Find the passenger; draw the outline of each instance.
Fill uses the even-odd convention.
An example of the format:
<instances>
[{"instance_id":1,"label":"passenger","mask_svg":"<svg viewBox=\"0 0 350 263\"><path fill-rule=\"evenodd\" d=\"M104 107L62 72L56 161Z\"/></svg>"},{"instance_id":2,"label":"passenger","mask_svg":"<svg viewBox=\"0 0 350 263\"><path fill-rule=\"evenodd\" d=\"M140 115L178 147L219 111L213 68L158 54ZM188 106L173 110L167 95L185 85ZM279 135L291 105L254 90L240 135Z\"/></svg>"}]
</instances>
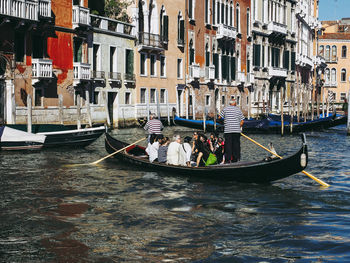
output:
<instances>
[{"instance_id":1,"label":"passenger","mask_svg":"<svg viewBox=\"0 0 350 263\"><path fill-rule=\"evenodd\" d=\"M179 165L180 163L180 155L181 139L180 135L176 135L174 136L173 137L173 142L170 143L168 147L167 156L167 164L175 165Z\"/></svg>"},{"instance_id":2,"label":"passenger","mask_svg":"<svg viewBox=\"0 0 350 263\"><path fill-rule=\"evenodd\" d=\"M158 162L161 163L166 163L167 159L167 153L168 149L169 139L170 138L166 137L161 140L160 145L158 151Z\"/></svg>"},{"instance_id":3,"label":"passenger","mask_svg":"<svg viewBox=\"0 0 350 263\"><path fill-rule=\"evenodd\" d=\"M216 155L217 159L217 163L221 164L224 163L224 141L222 137L219 137L214 147L214 149L213 153Z\"/></svg>"},{"instance_id":4,"label":"passenger","mask_svg":"<svg viewBox=\"0 0 350 263\"><path fill-rule=\"evenodd\" d=\"M158 152L161 140L162 141L164 137L164 136L160 134L161 135L157 135L154 142L149 148L149 160L151 163L158 160Z\"/></svg>"},{"instance_id":5,"label":"passenger","mask_svg":"<svg viewBox=\"0 0 350 263\"><path fill-rule=\"evenodd\" d=\"M198 150L200 142L199 137L197 132L194 132L193 134L192 151L192 159L195 163L197 160L198 155L199 151Z\"/></svg>"},{"instance_id":6,"label":"passenger","mask_svg":"<svg viewBox=\"0 0 350 263\"><path fill-rule=\"evenodd\" d=\"M196 167L203 166L205 166L205 162L208 158L210 153L210 149L207 142L207 138L204 134L200 134L199 137L198 154L196 162Z\"/></svg>"},{"instance_id":7,"label":"passenger","mask_svg":"<svg viewBox=\"0 0 350 263\"><path fill-rule=\"evenodd\" d=\"M214 150L216 143L217 145L218 140L218 137L216 133L212 133L211 132L210 137L207 141L208 144L212 153L214 153L215 149Z\"/></svg>"},{"instance_id":8,"label":"passenger","mask_svg":"<svg viewBox=\"0 0 350 263\"><path fill-rule=\"evenodd\" d=\"M180 164L184 166L191 166L191 162L192 148L190 144L192 138L188 136L187 135L184 139L184 143L181 145L180 152Z\"/></svg>"}]
</instances>

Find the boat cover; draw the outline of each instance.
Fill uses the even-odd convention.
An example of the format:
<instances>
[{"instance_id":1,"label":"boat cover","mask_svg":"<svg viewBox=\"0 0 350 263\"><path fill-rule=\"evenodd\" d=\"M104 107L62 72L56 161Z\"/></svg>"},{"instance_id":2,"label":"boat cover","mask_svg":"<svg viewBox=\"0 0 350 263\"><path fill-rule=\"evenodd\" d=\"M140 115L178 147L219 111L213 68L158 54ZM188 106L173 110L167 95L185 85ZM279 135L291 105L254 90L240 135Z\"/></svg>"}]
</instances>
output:
<instances>
[{"instance_id":1,"label":"boat cover","mask_svg":"<svg viewBox=\"0 0 350 263\"><path fill-rule=\"evenodd\" d=\"M0 127L0 136L2 132L2 135L0 138L0 142L18 142L25 141L27 142L32 141L30 142L44 143L46 136L44 135L35 134L22 131L11 128L5 126L3 127ZM2 131L1 132L1 128L2 128Z\"/></svg>"}]
</instances>

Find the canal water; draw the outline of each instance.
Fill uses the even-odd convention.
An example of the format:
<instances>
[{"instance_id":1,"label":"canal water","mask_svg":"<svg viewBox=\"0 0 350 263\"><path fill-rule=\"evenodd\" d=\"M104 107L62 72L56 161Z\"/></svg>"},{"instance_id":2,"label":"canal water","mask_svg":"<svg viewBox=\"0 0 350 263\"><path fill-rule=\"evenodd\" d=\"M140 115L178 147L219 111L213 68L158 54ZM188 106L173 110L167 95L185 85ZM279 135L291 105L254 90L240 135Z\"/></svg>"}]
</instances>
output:
<instances>
[{"instance_id":1,"label":"canal water","mask_svg":"<svg viewBox=\"0 0 350 263\"><path fill-rule=\"evenodd\" d=\"M148 171L122 163L115 163L107 160L95 166L66 166L70 164L90 163L106 155L103 138L84 149L47 150L34 153L0 153L0 262L204 262L350 262L350 158L350 137L346 137L346 126L341 126L322 132L311 132L306 134L309 147L309 164L306 171L330 184L330 188L325 189L302 173L268 185L240 184L194 179ZM300 136L250 135L265 146L272 141L279 154L284 155L297 151L301 143ZM242 137L243 159L256 161L269 155ZM112 132L125 141L132 142L144 136L142 129L125 129ZM183 136L191 134L190 130L179 127L167 127L164 133L169 136L178 133Z\"/></svg>"}]
</instances>

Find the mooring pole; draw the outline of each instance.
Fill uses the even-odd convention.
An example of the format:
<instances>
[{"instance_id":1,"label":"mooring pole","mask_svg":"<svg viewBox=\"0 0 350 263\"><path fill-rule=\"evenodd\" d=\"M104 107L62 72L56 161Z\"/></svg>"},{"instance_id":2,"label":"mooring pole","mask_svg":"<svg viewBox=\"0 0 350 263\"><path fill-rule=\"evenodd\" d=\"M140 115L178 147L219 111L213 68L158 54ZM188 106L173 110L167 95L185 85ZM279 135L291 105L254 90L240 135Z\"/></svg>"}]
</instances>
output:
<instances>
[{"instance_id":1,"label":"mooring pole","mask_svg":"<svg viewBox=\"0 0 350 263\"><path fill-rule=\"evenodd\" d=\"M28 133L32 133L32 98L30 94L28 94L27 97L27 131Z\"/></svg>"},{"instance_id":2,"label":"mooring pole","mask_svg":"<svg viewBox=\"0 0 350 263\"><path fill-rule=\"evenodd\" d=\"M347 114L347 135L350 136L350 116L349 118L350 114L350 108L348 105ZM348 98L347 103L349 103L350 97L350 90L348 93Z\"/></svg>"}]
</instances>

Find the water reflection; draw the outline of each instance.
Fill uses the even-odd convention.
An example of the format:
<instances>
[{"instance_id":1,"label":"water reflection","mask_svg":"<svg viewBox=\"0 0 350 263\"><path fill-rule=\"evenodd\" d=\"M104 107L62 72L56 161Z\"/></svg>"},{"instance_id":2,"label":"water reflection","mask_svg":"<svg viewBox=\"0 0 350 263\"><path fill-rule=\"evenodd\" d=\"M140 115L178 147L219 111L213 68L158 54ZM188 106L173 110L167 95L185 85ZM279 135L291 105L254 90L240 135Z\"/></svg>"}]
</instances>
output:
<instances>
[{"instance_id":1,"label":"water reflection","mask_svg":"<svg viewBox=\"0 0 350 263\"><path fill-rule=\"evenodd\" d=\"M309 172L330 184L331 188L321 190L318 185L302 174L296 175L270 185L232 184L183 177L148 171L105 160L97 166L83 166L67 167L66 164L92 162L106 155L102 139L85 149L50 151L45 151L32 154L1 153L0 162L1 198L0 231L0 257L3 262L251 262L264 261L268 262L315 261L321 258L325 261L349 261L349 217L350 205L348 176L350 172L348 151L350 142L344 135L344 130L310 133L307 137L310 153ZM255 139L266 146L272 140L278 153L284 155L298 150L302 140L297 136L251 135ZM242 138L243 158L260 160L266 153ZM144 135L141 129L117 130L115 134L124 140L131 142ZM165 134L179 133L183 136L192 132L175 127L166 129Z\"/></svg>"}]
</instances>

